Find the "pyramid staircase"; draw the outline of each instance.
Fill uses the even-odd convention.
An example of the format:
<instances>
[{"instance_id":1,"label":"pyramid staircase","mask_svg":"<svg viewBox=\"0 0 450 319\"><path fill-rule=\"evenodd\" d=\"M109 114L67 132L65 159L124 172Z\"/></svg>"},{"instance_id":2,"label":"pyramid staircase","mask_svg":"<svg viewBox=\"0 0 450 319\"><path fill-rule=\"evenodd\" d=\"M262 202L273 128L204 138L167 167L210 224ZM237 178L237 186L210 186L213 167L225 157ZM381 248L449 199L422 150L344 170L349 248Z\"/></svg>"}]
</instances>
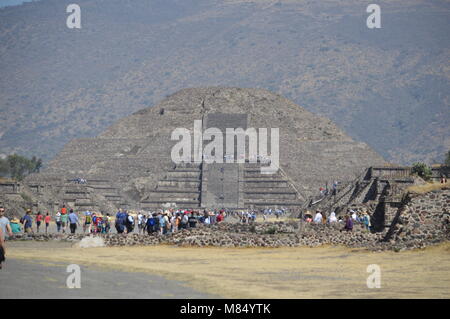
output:
<instances>
[{"instance_id":1,"label":"pyramid staircase","mask_svg":"<svg viewBox=\"0 0 450 319\"><path fill-rule=\"evenodd\" d=\"M127 209L129 208L129 205L125 199L121 195L119 189L113 186L110 180L106 179L96 178L92 178L88 180L88 185L94 190L96 194L103 196L106 200L114 205L114 206Z\"/></svg>"},{"instance_id":2,"label":"pyramid staircase","mask_svg":"<svg viewBox=\"0 0 450 319\"><path fill-rule=\"evenodd\" d=\"M225 185L224 194L233 204L227 208L241 209L248 208L260 209L265 208L299 208L303 203L303 199L292 183L281 169L273 174L262 174L261 169L264 165L259 162L255 163L247 162L243 164L234 164L236 169L231 171L227 168L222 179L210 172L213 167L216 171L218 166L231 164L178 164L168 171L164 178L159 180L154 190L149 191L141 201L140 205L141 209L158 209L164 207L189 208L223 208L216 202L209 200L205 197L212 196L206 191L215 192L220 183ZM238 171L237 178L233 183L230 179L233 171ZM233 187L233 194L227 194L227 188L230 192Z\"/></svg>"},{"instance_id":3,"label":"pyramid staircase","mask_svg":"<svg viewBox=\"0 0 450 319\"><path fill-rule=\"evenodd\" d=\"M165 176L163 179L159 180L154 190L149 191L140 203L141 209L157 209L166 206L171 206L179 208L196 208L200 207L201 174L202 174L201 164L179 163L167 171Z\"/></svg>"},{"instance_id":4,"label":"pyramid staircase","mask_svg":"<svg viewBox=\"0 0 450 319\"><path fill-rule=\"evenodd\" d=\"M48 176L47 179L36 180L25 183L21 186L22 191L36 202L36 206L54 213L63 205L76 211L83 211L88 210L99 211L103 210L112 211L119 207L123 207L128 208L127 203L121 195L119 189L115 187L110 180L103 178L88 178L86 183L77 183L72 179L50 179Z\"/></svg>"},{"instance_id":5,"label":"pyramid staircase","mask_svg":"<svg viewBox=\"0 0 450 319\"><path fill-rule=\"evenodd\" d=\"M244 206L247 207L259 209L264 208L298 208L303 204L304 200L301 195L297 190L293 182L292 183L281 168L274 174L263 174L260 169L266 165L258 161L257 163L251 163L247 162L243 164L244 168L243 181L244 179L243 198Z\"/></svg>"},{"instance_id":6,"label":"pyramid staircase","mask_svg":"<svg viewBox=\"0 0 450 319\"><path fill-rule=\"evenodd\" d=\"M92 187L85 184L76 184L68 182L64 184L61 190L62 194L62 198L61 198L63 202L67 207L72 208L77 211L88 210L98 210L97 203L94 202L92 197L93 189Z\"/></svg>"}]
</instances>

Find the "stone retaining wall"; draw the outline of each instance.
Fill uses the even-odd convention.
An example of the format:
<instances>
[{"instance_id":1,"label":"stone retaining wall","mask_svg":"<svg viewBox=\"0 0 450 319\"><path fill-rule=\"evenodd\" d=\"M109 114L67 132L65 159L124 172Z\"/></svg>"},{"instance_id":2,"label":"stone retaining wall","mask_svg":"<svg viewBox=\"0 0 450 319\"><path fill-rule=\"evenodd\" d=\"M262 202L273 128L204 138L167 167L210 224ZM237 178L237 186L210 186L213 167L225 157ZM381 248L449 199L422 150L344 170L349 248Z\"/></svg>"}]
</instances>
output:
<instances>
[{"instance_id":1,"label":"stone retaining wall","mask_svg":"<svg viewBox=\"0 0 450 319\"><path fill-rule=\"evenodd\" d=\"M424 237L417 241L413 239L404 243L393 240L384 243L382 233L371 233L365 230L362 225L356 224L352 232L342 231L343 225L338 223L330 225L300 223L293 221L289 222L259 223L249 224L223 223L209 227L201 225L198 228L183 230L173 234L165 235L154 234L150 235L140 235L135 233L128 235L111 234L97 235L102 237L106 246L127 246L164 244L182 246L205 246L228 247L297 247L302 246L313 247L323 245L343 245L349 247L357 247L380 251L388 249L401 250L415 248L420 248L446 240L449 236ZM36 234L32 235L17 235L11 240L35 240L39 241L54 240L60 240L77 242L90 235L78 234L73 235L51 234Z\"/></svg>"},{"instance_id":2,"label":"stone retaining wall","mask_svg":"<svg viewBox=\"0 0 450 319\"><path fill-rule=\"evenodd\" d=\"M397 222L391 226L389 241L392 245L410 248L411 247L421 246L423 243L432 244L441 242L450 239L450 188L433 191L425 194L408 194L409 197L406 206L398 212Z\"/></svg>"}]
</instances>

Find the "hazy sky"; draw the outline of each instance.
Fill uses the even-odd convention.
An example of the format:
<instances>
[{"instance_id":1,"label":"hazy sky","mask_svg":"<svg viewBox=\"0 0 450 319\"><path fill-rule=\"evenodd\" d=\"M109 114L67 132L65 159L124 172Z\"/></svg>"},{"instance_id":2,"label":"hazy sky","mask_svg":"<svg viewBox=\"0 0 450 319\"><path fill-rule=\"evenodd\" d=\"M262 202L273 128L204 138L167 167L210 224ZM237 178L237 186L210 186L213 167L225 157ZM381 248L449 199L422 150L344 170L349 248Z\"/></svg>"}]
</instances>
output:
<instances>
[{"instance_id":1,"label":"hazy sky","mask_svg":"<svg viewBox=\"0 0 450 319\"><path fill-rule=\"evenodd\" d=\"M27 2L34 1L32 0L0 0L0 7L3 7L8 6L21 4L25 2ZM34 0L35 1L37 0Z\"/></svg>"}]
</instances>

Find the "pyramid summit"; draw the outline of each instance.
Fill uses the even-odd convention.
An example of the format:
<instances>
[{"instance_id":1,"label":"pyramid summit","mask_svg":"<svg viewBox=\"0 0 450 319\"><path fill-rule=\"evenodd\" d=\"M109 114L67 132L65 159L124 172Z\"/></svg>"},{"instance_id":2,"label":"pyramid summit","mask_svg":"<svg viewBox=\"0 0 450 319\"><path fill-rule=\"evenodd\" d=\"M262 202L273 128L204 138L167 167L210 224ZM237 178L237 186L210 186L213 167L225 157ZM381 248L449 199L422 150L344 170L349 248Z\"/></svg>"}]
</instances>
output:
<instances>
[{"instance_id":1,"label":"pyramid summit","mask_svg":"<svg viewBox=\"0 0 450 319\"><path fill-rule=\"evenodd\" d=\"M178 207L223 207L230 208L284 206L295 206L317 192L320 187L335 181L352 180L369 166L386 164L384 160L364 143L354 141L329 120L311 113L280 95L262 89L210 87L184 89L168 97L155 106L140 110L118 121L95 138L74 139L52 160L44 171L29 177L28 181L41 182L63 177L67 181L79 178L86 179L88 184L114 205L138 208L151 208L169 204ZM194 129L194 121L201 121L204 129L213 127L220 128L279 128L279 171L269 176L261 173L262 162L234 164L220 163L174 163L171 157L171 151L177 141L170 138L176 128ZM75 206L77 202L75 198L71 203Z\"/></svg>"}]
</instances>

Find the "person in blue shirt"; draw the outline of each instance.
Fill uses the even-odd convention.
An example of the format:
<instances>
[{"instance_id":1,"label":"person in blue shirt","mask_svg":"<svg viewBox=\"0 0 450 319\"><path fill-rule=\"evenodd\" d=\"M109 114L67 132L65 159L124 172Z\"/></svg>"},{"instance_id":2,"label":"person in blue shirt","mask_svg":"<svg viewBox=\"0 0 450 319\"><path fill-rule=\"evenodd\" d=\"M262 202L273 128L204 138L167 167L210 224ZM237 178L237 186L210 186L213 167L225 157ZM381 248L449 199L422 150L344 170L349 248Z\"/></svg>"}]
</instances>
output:
<instances>
[{"instance_id":1,"label":"person in blue shirt","mask_svg":"<svg viewBox=\"0 0 450 319\"><path fill-rule=\"evenodd\" d=\"M76 213L74 213L73 209L70 209L70 212L68 216L69 221L70 225L70 230L72 234L75 234L77 227L78 221L78 217Z\"/></svg>"},{"instance_id":2,"label":"person in blue shirt","mask_svg":"<svg viewBox=\"0 0 450 319\"><path fill-rule=\"evenodd\" d=\"M159 227L159 231L161 235L163 234L166 227L166 221L163 214L162 213L158 213Z\"/></svg>"},{"instance_id":3,"label":"person in blue shirt","mask_svg":"<svg viewBox=\"0 0 450 319\"><path fill-rule=\"evenodd\" d=\"M118 233L120 234L124 232L125 228L126 214L119 209L118 213L116 215L115 227Z\"/></svg>"},{"instance_id":4,"label":"person in blue shirt","mask_svg":"<svg viewBox=\"0 0 450 319\"><path fill-rule=\"evenodd\" d=\"M149 214L146 223L146 228L147 232L149 235L155 232L156 216L156 214Z\"/></svg>"},{"instance_id":5,"label":"person in blue shirt","mask_svg":"<svg viewBox=\"0 0 450 319\"><path fill-rule=\"evenodd\" d=\"M31 210L29 209L27 209L26 214L22 219L21 221L24 225L24 229L25 233L33 233L32 226L33 219L32 218L30 215L31 214Z\"/></svg>"}]
</instances>

